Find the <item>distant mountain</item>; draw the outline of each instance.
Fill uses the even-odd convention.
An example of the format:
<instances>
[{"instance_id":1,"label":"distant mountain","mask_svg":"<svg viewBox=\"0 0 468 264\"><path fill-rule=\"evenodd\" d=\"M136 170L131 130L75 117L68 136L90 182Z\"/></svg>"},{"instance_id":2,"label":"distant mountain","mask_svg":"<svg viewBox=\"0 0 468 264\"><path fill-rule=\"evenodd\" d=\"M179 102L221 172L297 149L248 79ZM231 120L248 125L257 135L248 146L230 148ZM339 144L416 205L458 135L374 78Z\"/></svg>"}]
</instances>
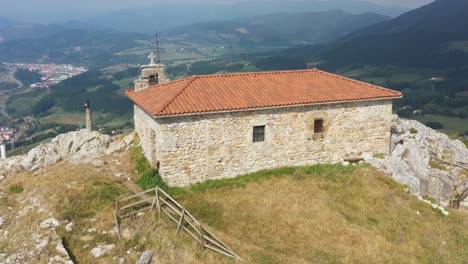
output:
<instances>
[{"instance_id":1,"label":"distant mountain","mask_svg":"<svg viewBox=\"0 0 468 264\"><path fill-rule=\"evenodd\" d=\"M405 66L426 67L440 68L462 66L468 64L468 1L463 0L439 0L409 12L394 19L364 28L353 33L339 41L320 54L321 58L336 66L342 66L352 64L389 64Z\"/></svg>"},{"instance_id":2,"label":"distant mountain","mask_svg":"<svg viewBox=\"0 0 468 264\"><path fill-rule=\"evenodd\" d=\"M5 28L3 27L7 27L15 23L13 20L3 17L0 17L0 29Z\"/></svg>"},{"instance_id":3,"label":"distant mountain","mask_svg":"<svg viewBox=\"0 0 468 264\"><path fill-rule=\"evenodd\" d=\"M328 42L336 39L368 25L390 19L390 17L373 13L367 13L355 15L338 10L333 11L298 13L278 13L237 19L230 21L206 22L177 28L167 31L166 35L170 37L181 36L189 40L196 42L249 45L282 46L288 46L300 44L312 44Z\"/></svg>"},{"instance_id":4,"label":"distant mountain","mask_svg":"<svg viewBox=\"0 0 468 264\"><path fill-rule=\"evenodd\" d=\"M31 39L44 37L52 35L62 31L67 30L65 28L57 25L47 25L31 23L13 23L0 29L0 36L1 42L18 39Z\"/></svg>"},{"instance_id":5,"label":"distant mountain","mask_svg":"<svg viewBox=\"0 0 468 264\"><path fill-rule=\"evenodd\" d=\"M108 30L94 30L72 29L58 32L44 37L32 39L16 39L0 43L0 57L2 61L15 62L45 62L81 64L95 66L104 65L111 62L116 52L136 47L144 46L141 41L149 41L151 37L145 34L133 33L125 33Z\"/></svg>"},{"instance_id":6,"label":"distant mountain","mask_svg":"<svg viewBox=\"0 0 468 264\"><path fill-rule=\"evenodd\" d=\"M396 7L385 7L362 1L336 0L330 0L326 1L318 0L258 0L256 1L245 1L230 3L198 3L172 4L167 3L144 8L129 9L117 11L91 19L88 23L109 27L120 31L153 33L157 30L161 31L176 27L209 21L220 21L233 20L242 17L249 17L268 14L283 12L295 13L300 12L318 12L339 9L349 13L358 14L368 12L373 12L386 15L395 16L401 14L407 10Z\"/></svg>"},{"instance_id":7,"label":"distant mountain","mask_svg":"<svg viewBox=\"0 0 468 264\"><path fill-rule=\"evenodd\" d=\"M468 65L468 6L468 1L463 0L437 0L437 1L404 14L396 18L365 27L326 45L314 45L295 48L285 50L259 63L265 66L272 65L276 68L286 68L294 65L294 68L305 67L306 62L318 63L329 70L333 70L354 65L394 65L404 67L421 67L438 69L463 66Z\"/></svg>"}]
</instances>

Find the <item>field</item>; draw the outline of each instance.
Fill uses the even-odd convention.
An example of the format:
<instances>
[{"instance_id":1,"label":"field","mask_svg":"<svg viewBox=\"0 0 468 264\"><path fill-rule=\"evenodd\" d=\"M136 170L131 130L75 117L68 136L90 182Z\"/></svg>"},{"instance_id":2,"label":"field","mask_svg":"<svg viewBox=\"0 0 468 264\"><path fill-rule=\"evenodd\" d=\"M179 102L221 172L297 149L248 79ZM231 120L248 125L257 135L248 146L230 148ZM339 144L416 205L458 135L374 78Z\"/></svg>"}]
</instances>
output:
<instances>
[{"instance_id":1,"label":"field","mask_svg":"<svg viewBox=\"0 0 468 264\"><path fill-rule=\"evenodd\" d=\"M424 115L420 116L414 115L413 118L423 123L430 122L430 121L434 122L438 122L442 124L444 126L443 131L448 134L457 134L466 131L468 131L468 120L454 117L450 117L438 115Z\"/></svg>"},{"instance_id":2,"label":"field","mask_svg":"<svg viewBox=\"0 0 468 264\"><path fill-rule=\"evenodd\" d=\"M81 123L85 124L85 116L84 112L82 113L57 111L52 114L39 119L41 122L50 123L57 123L66 124L77 125Z\"/></svg>"},{"instance_id":3,"label":"field","mask_svg":"<svg viewBox=\"0 0 468 264\"><path fill-rule=\"evenodd\" d=\"M379 66L366 65L366 66L356 68L344 71L340 74L353 78L358 78L363 81L373 83L379 85L383 85L387 83L411 83L416 86L421 85L430 85L428 79L438 74L432 70L428 69L408 69L392 66L387 66L383 67Z\"/></svg>"},{"instance_id":4,"label":"field","mask_svg":"<svg viewBox=\"0 0 468 264\"><path fill-rule=\"evenodd\" d=\"M49 123L54 123L74 125L85 125L85 115L84 111L80 113L81 112L65 112L61 109L55 108L50 115L40 118L40 122ZM114 115L107 113L97 112L93 112L93 125L96 126L117 127L122 126L126 123L132 120L131 113L124 115Z\"/></svg>"},{"instance_id":5,"label":"field","mask_svg":"<svg viewBox=\"0 0 468 264\"><path fill-rule=\"evenodd\" d=\"M449 216L444 216L405 191L406 187L396 183L389 177L366 165L344 167L340 165L315 165L304 167L291 167L258 172L233 179L210 181L187 188L172 188L168 191L197 218L225 242L248 263L465 263L468 258L468 212L451 210ZM18 200L35 195L41 195L51 213L62 220L74 221L76 228L70 234L61 227L57 228L77 263L111 263L113 257L123 256L131 263L135 262L141 252L150 249L157 254L158 263L236 263L235 261L208 250L203 251L186 233L175 234L175 225L162 216L159 220L155 212L122 222L123 238L120 242L115 234L101 232L113 228L113 213L114 199L127 196L136 186L134 182L139 177L135 172L129 151L106 158L105 169L86 165L74 165L64 162L36 174L32 182L27 173L4 182L5 188L20 185L25 191L9 198ZM88 252L96 245L114 243L117 248L109 255L96 260ZM17 220L14 225L33 226L39 219L29 217L24 220ZM0 251L10 252L14 244L4 245L0 245ZM126 177L113 176L116 171L123 173ZM97 228L97 233L89 233L88 228ZM27 228L16 235L21 238Z\"/></svg>"}]
</instances>

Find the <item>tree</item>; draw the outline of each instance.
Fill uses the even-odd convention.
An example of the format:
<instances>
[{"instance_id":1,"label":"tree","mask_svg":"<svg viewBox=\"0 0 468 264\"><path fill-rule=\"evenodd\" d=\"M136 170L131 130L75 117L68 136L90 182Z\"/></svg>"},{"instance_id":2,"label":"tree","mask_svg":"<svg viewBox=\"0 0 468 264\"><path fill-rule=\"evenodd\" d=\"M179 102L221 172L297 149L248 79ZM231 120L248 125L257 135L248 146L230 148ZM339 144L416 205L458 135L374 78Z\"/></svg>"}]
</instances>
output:
<instances>
[{"instance_id":1,"label":"tree","mask_svg":"<svg viewBox=\"0 0 468 264\"><path fill-rule=\"evenodd\" d=\"M432 121L429 121L425 123L425 125L433 129L443 129L443 125L441 123Z\"/></svg>"}]
</instances>

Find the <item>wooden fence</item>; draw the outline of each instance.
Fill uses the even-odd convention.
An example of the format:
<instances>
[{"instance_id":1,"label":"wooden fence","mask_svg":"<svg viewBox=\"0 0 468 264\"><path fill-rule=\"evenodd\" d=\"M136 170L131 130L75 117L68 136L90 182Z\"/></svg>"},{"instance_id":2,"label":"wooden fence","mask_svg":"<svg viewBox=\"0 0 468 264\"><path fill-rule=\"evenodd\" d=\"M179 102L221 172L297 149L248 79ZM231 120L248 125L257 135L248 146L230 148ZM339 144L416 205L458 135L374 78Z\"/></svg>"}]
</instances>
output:
<instances>
[{"instance_id":1,"label":"wooden fence","mask_svg":"<svg viewBox=\"0 0 468 264\"><path fill-rule=\"evenodd\" d=\"M168 216L168 218L177 224L176 234L181 230L184 230L198 242L203 250L207 248L214 251L239 260L243 260L236 253L192 216L189 212L172 197L164 191L158 187L139 193L116 201L114 214L115 222L120 239L120 221L125 218L137 216L140 213L146 211L151 211L156 209L159 217L163 213Z\"/></svg>"}]
</instances>

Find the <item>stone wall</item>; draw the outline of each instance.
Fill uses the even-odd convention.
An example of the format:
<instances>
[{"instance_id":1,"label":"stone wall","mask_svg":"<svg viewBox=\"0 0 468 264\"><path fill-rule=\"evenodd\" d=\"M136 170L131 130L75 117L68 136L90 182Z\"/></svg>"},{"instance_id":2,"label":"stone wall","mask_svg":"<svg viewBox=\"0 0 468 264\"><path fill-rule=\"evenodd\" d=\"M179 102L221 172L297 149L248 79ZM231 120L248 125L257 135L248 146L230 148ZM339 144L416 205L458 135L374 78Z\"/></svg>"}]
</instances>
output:
<instances>
[{"instance_id":1,"label":"stone wall","mask_svg":"<svg viewBox=\"0 0 468 264\"><path fill-rule=\"evenodd\" d=\"M392 104L391 100L371 101L296 107L178 117L173 117L153 119L139 108L135 106L135 126L140 138L145 154L153 165L160 161L160 173L171 186L184 186L210 179L227 178L264 169L286 166L298 166L319 163L337 163L345 158L360 156L363 152L378 153L388 153L389 149ZM253 126L266 125L265 142L252 143ZM320 118L324 119L324 134L314 134L314 120Z\"/></svg>"},{"instance_id":2,"label":"stone wall","mask_svg":"<svg viewBox=\"0 0 468 264\"><path fill-rule=\"evenodd\" d=\"M135 130L138 134L141 146L145 155L151 164L152 166L156 166L158 159L158 155L156 154L156 133L160 134L160 126L158 122L153 119L145 112L139 107L135 105L134 108L134 122ZM162 150L158 146L157 150Z\"/></svg>"}]
</instances>

